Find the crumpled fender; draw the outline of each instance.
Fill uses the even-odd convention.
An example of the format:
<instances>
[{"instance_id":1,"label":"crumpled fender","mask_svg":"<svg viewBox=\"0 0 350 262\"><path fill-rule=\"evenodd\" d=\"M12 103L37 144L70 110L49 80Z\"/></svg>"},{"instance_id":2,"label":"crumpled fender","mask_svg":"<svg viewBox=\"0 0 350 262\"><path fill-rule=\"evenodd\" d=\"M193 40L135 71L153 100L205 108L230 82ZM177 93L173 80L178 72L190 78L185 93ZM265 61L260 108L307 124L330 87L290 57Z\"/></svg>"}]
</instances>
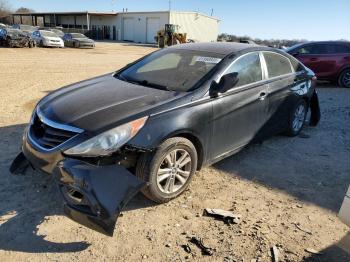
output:
<instances>
[{"instance_id":1,"label":"crumpled fender","mask_svg":"<svg viewBox=\"0 0 350 262\"><path fill-rule=\"evenodd\" d=\"M145 183L132 174L125 168L119 165L99 166L92 165L79 160L67 159L58 163L57 168L53 171L60 190L65 200L64 212L71 219L89 228L112 237L115 226L118 217L124 207L130 200L145 184Z\"/></svg>"},{"instance_id":2,"label":"crumpled fender","mask_svg":"<svg viewBox=\"0 0 350 262\"><path fill-rule=\"evenodd\" d=\"M317 126L321 118L321 114L320 109L318 95L316 90L314 90L312 97L311 95L310 104L311 115L310 118L310 125L313 126Z\"/></svg>"}]
</instances>

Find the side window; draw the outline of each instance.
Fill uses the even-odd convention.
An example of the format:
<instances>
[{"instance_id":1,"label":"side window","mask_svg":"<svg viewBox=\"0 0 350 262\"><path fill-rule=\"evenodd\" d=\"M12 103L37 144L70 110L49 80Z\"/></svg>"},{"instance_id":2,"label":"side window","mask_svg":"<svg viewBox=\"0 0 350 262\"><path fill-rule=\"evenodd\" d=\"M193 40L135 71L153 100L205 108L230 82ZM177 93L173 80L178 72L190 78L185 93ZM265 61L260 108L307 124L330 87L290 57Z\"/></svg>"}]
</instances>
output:
<instances>
[{"instance_id":1,"label":"side window","mask_svg":"<svg viewBox=\"0 0 350 262\"><path fill-rule=\"evenodd\" d=\"M350 53L350 45L348 46L344 44L337 44L339 45L335 45L335 53Z\"/></svg>"},{"instance_id":2,"label":"side window","mask_svg":"<svg viewBox=\"0 0 350 262\"><path fill-rule=\"evenodd\" d=\"M304 69L304 68L298 60L293 58L294 57L290 58L290 61L295 72L303 71Z\"/></svg>"},{"instance_id":3,"label":"side window","mask_svg":"<svg viewBox=\"0 0 350 262\"><path fill-rule=\"evenodd\" d=\"M308 45L301 47L298 51L299 54L325 54L329 53L329 52L326 45L324 44L312 44Z\"/></svg>"},{"instance_id":4,"label":"side window","mask_svg":"<svg viewBox=\"0 0 350 262\"><path fill-rule=\"evenodd\" d=\"M234 62L225 73L226 74L237 72L238 74L238 82L235 87L237 87L245 85L256 82L262 80L262 73L260 60L259 53L251 53L253 54L249 54L245 55Z\"/></svg>"},{"instance_id":5,"label":"side window","mask_svg":"<svg viewBox=\"0 0 350 262\"><path fill-rule=\"evenodd\" d=\"M282 55L276 53L268 52L264 52L264 56L266 63L269 78L270 78L287 74L292 73L291 63L289 59L286 57Z\"/></svg>"}]
</instances>

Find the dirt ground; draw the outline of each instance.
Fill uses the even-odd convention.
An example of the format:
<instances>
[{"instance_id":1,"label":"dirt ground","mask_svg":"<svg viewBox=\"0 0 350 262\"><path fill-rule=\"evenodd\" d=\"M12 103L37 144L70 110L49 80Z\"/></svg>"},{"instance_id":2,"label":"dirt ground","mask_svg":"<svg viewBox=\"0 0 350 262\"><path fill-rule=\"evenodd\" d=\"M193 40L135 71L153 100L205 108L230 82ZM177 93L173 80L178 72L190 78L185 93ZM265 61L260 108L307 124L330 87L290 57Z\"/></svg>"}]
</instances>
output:
<instances>
[{"instance_id":1,"label":"dirt ground","mask_svg":"<svg viewBox=\"0 0 350 262\"><path fill-rule=\"evenodd\" d=\"M19 151L22 134L36 101L49 92L67 84L112 71L154 50L150 47L111 43L98 43L95 50L53 49L0 49L0 247L0 261L142 261L272 261L271 249L274 245L279 250L279 261L350 261L350 256L339 248L339 241L347 236L349 229L338 220L337 214L350 181L350 90L324 86L319 89L322 111L322 121L317 128L306 127L301 136L294 138L277 136L259 145L250 146L241 152L197 173L189 189L179 198L167 204L155 205L140 194L133 199L119 219L114 237L110 238L83 227L65 217L62 212L62 202L50 177L29 171L26 176L14 177L8 171L11 161ZM203 208L218 208L230 210L242 216L242 223L227 225L222 221L203 215ZM212 256L206 256L188 239L193 235L204 239L204 243L215 251ZM323 254L316 255L304 250L310 248Z\"/></svg>"}]
</instances>

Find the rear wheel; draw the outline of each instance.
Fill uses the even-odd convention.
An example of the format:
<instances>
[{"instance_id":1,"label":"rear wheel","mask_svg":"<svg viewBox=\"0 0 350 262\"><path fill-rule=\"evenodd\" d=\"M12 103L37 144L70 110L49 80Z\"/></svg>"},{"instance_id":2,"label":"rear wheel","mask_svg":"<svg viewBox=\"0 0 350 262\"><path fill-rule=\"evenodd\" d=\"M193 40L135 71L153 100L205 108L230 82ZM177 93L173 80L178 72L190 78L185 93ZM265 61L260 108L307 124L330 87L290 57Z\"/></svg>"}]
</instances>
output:
<instances>
[{"instance_id":1,"label":"rear wheel","mask_svg":"<svg viewBox=\"0 0 350 262\"><path fill-rule=\"evenodd\" d=\"M290 117L287 131L287 135L292 137L298 135L302 129L304 125L307 114L307 110L308 108L306 103L304 100L300 100L293 108L290 114Z\"/></svg>"},{"instance_id":2,"label":"rear wheel","mask_svg":"<svg viewBox=\"0 0 350 262\"><path fill-rule=\"evenodd\" d=\"M345 69L340 75L338 81L339 85L343 87L350 88L350 67L349 69Z\"/></svg>"},{"instance_id":3,"label":"rear wheel","mask_svg":"<svg viewBox=\"0 0 350 262\"><path fill-rule=\"evenodd\" d=\"M136 169L136 176L137 176L148 184L142 191L145 196L151 200L158 203L165 203L175 198L185 191L189 184L197 168L197 153L193 144L188 139L177 137L175 138L171 138L162 143L153 154L145 154L141 156Z\"/></svg>"}]
</instances>

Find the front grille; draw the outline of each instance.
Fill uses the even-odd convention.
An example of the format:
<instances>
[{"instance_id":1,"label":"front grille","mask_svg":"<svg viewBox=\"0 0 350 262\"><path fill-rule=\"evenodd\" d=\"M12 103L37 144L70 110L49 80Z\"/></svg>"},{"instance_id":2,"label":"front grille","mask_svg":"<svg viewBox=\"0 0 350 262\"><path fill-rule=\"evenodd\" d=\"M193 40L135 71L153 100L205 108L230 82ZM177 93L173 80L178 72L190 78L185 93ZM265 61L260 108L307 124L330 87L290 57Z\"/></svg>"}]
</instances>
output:
<instances>
[{"instance_id":1,"label":"front grille","mask_svg":"<svg viewBox=\"0 0 350 262\"><path fill-rule=\"evenodd\" d=\"M45 123L39 118L37 114L35 114L32 125L31 124L30 130L30 134L32 139L34 139L37 144L46 149L52 149L60 145L68 140L78 134L77 132L70 131L57 128L50 126Z\"/></svg>"}]
</instances>

